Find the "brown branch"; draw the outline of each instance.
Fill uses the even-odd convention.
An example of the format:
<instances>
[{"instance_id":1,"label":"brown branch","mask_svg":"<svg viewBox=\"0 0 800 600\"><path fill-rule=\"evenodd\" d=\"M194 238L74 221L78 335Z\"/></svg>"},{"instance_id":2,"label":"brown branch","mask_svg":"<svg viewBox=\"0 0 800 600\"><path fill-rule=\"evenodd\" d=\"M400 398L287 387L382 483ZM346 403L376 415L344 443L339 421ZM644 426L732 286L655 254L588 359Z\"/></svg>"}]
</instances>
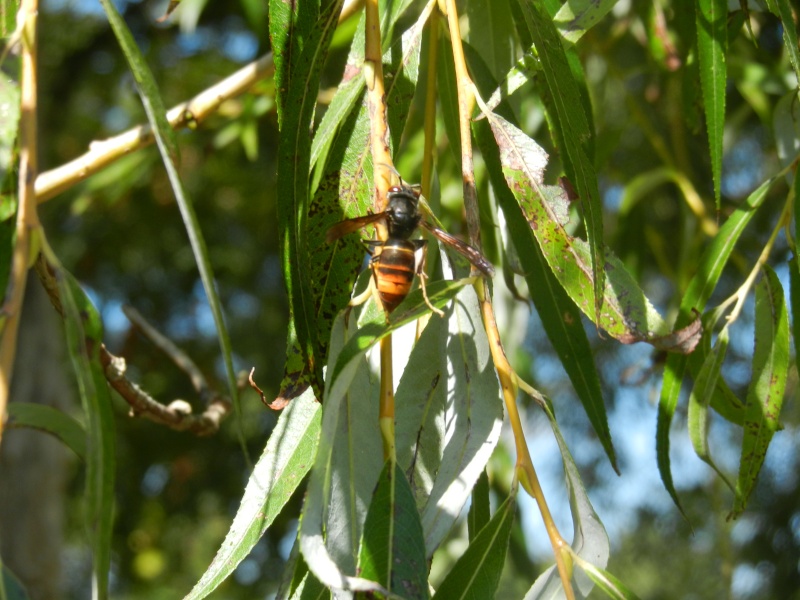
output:
<instances>
[{"instance_id":1,"label":"brown branch","mask_svg":"<svg viewBox=\"0 0 800 600\"><path fill-rule=\"evenodd\" d=\"M231 400L211 390L202 374L191 359L180 349L149 325L136 313L138 317L136 324L140 329L147 329L146 335L161 349L171 357L178 366L188 374L201 399L207 406L201 414L193 414L191 405L184 400L178 399L167 405L162 404L125 376L127 367L125 359L111 354L103 344L100 345L99 358L107 381L131 407L130 416L140 416L179 431L188 431L197 435L210 435L217 432L222 421L232 410ZM55 309L62 318L67 318L61 298L58 281L60 266L40 255L36 265L37 274ZM88 349L97 342L86 338L85 343Z\"/></svg>"},{"instance_id":2,"label":"brown branch","mask_svg":"<svg viewBox=\"0 0 800 600\"><path fill-rule=\"evenodd\" d=\"M126 362L124 358L112 355L103 344L100 349L100 358L107 381L131 407L130 416L140 416L179 431L188 431L200 436L216 434L222 421L231 410L232 406L227 398L217 395L213 396L202 413L193 415L191 405L184 400L178 399L173 401L168 405L161 404L125 376Z\"/></svg>"}]
</instances>

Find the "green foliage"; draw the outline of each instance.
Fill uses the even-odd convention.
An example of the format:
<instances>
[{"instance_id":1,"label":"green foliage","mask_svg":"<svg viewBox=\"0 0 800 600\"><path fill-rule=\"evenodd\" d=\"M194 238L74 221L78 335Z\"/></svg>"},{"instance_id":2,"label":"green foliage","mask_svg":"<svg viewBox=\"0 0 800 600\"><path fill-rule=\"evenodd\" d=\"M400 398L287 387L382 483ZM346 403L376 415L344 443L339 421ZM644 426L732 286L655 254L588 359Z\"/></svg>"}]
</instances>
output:
<instances>
[{"instance_id":1,"label":"green foliage","mask_svg":"<svg viewBox=\"0 0 800 600\"><path fill-rule=\"evenodd\" d=\"M551 425L546 437L528 417L522 423L530 438L554 440L563 470L562 499L544 484L551 511L571 520L574 531L560 551L577 597L656 598L660 558L698 557L712 593L735 595L729 573L756 560L739 547L724 519L752 514L789 532L791 511L769 511L797 491L778 489L769 455L777 440L797 446L797 354L792 362L790 336L797 344L800 277L795 240L800 203L797 30L787 0L767 0L768 12L729 11L727 2L632 4L514 0L465 8L465 59L481 96L470 124L478 153L475 168L487 257L500 256L506 280L490 283L505 352L547 395L506 405L484 324L483 296L444 244L424 294L418 286L388 318L374 301L343 313L353 288L363 290L372 273L357 277L366 253L354 234L326 244L326 232L337 222L376 211L364 61L364 18L338 26L341 0L222 3L181 2L171 18L202 27L193 33L154 23L143 3L129 3L124 14L103 0L106 17L42 10L40 115L43 165L60 165L113 132L147 119L159 153L139 150L81 185L81 166L63 199L41 205L51 296L59 297L81 406L79 418L21 401L9 407L10 424L52 433L83 460L85 515L69 517L73 531L87 531L94 595L152 598L226 596L327 597L332 591L395 598L487 598L512 588L529 598L561 597L565 589L551 556L535 566L523 561L516 536L519 473L497 459L504 413L533 412ZM420 165L425 92L438 83L434 141L432 205L447 230L462 231L461 168L458 85L449 38L431 39L421 2L381 2L382 53L389 134L383 141L398 165ZM161 329L180 340L205 373L224 378L236 413L212 440L190 439L145 421L125 419L123 402L109 391L100 362L101 343L124 351L141 386L160 399L193 393L120 324L117 310L123 300L146 308ZM607 467L626 475L639 431L621 418L629 388L614 369L634 342L660 378L653 469L684 518L713 539L714 551L693 549L686 524L670 521L670 535L658 536L649 514L623 536L616 559L601 517L606 494L625 492ZM276 70L187 133L175 135L164 109L232 73L226 39L271 50ZM9 52L0 84L0 178L3 182L3 258L11 248L19 107L15 53ZM395 354L394 458L386 460L379 422L380 377L373 355L390 342ZM268 398L290 403L278 418L265 411L252 394L239 395L234 368L256 364ZM675 479L674 430L684 416L694 456L695 489ZM758 548L777 573L762 589L784 598L798 581L766 540ZM664 594L703 594L703 585L676 577ZM13 3L2 2L3 35L13 43ZM219 42L187 58L201 30ZM453 552L462 520L470 527L459 552ZM430 573L432 560L449 566L437 582ZM140 96L136 103L124 84L131 75ZM252 472L247 467L249 451L262 453ZM526 323L535 308L543 334ZM629 504L614 514L645 510ZM513 294L527 302L515 312Z\"/></svg>"}]
</instances>

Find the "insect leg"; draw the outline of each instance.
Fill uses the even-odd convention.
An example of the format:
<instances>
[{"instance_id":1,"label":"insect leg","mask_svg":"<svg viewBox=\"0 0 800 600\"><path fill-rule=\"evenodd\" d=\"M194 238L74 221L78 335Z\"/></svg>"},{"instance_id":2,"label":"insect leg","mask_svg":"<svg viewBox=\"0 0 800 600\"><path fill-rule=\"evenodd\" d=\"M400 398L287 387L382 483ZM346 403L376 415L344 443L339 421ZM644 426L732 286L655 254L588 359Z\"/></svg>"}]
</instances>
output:
<instances>
[{"instance_id":1,"label":"insect leg","mask_svg":"<svg viewBox=\"0 0 800 600\"><path fill-rule=\"evenodd\" d=\"M424 269L427 255L427 240L414 240L417 252L421 253L420 257L416 266L416 272L419 278L421 291L426 305L435 313L440 317L444 317L444 312L433 306L428 297L426 289L426 283L427 275Z\"/></svg>"}]
</instances>

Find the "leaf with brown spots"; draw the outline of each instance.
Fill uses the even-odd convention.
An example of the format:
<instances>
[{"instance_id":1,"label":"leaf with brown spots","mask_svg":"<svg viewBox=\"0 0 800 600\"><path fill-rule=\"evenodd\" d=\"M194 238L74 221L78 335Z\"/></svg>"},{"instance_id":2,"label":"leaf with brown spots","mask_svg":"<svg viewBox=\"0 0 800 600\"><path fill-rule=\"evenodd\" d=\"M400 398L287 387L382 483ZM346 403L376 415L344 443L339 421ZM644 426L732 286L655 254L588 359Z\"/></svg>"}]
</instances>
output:
<instances>
[{"instance_id":1,"label":"leaf with brown spots","mask_svg":"<svg viewBox=\"0 0 800 600\"><path fill-rule=\"evenodd\" d=\"M789 321L783 290L776 274L768 265L762 265L763 277L756 286L755 327L755 346L752 365L752 377L748 390L741 458L734 505L729 517L734 519L745 509L749 496L754 488L768 448L774 433L780 428L779 419L784 397L789 360Z\"/></svg>"},{"instance_id":2,"label":"leaf with brown spots","mask_svg":"<svg viewBox=\"0 0 800 600\"><path fill-rule=\"evenodd\" d=\"M622 343L646 342L662 350L685 353L693 351L702 334L702 328L699 319L679 331L672 331L619 259L605 249L603 297L601 313L596 313L595 283L593 274L591 252L588 242L567 234L568 198L561 187L544 185L543 171L546 164L546 154L530 137L507 121L492 113L487 117L499 148L505 179L523 211L552 272L575 303L597 326Z\"/></svg>"}]
</instances>

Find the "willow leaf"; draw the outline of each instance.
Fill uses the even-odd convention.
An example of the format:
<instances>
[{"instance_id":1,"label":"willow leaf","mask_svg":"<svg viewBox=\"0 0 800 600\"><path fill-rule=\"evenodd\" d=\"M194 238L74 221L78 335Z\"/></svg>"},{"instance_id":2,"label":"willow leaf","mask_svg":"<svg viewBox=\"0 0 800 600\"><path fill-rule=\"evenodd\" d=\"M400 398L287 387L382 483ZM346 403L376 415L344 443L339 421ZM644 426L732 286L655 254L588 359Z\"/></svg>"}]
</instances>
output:
<instances>
[{"instance_id":1,"label":"willow leaf","mask_svg":"<svg viewBox=\"0 0 800 600\"><path fill-rule=\"evenodd\" d=\"M778 277L768 265L762 265L763 276L756 288L755 327L755 346L752 364L752 376L747 395L747 411L735 500L731 516L735 518L744 510L754 487L768 448L774 434L780 426L779 419L784 397L789 360L789 321L783 291Z\"/></svg>"},{"instance_id":2,"label":"willow leaf","mask_svg":"<svg viewBox=\"0 0 800 600\"><path fill-rule=\"evenodd\" d=\"M672 332L619 259L606 251L602 264L604 273L602 290L603 300L599 304L594 296L596 289L590 247L586 242L568 234L565 228L569 212L568 202L562 188L543 185L543 172L547 156L535 142L520 130L498 115L489 112L487 117L499 149L505 179L526 217L552 272L579 308L600 327L622 343L648 342L659 349L690 354L699 340L702 328L698 318L683 328ZM595 310L598 304L604 305L601 313Z\"/></svg>"},{"instance_id":3,"label":"willow leaf","mask_svg":"<svg viewBox=\"0 0 800 600\"><path fill-rule=\"evenodd\" d=\"M360 576L379 583L387 590L409 600L423 600L429 598L427 578L428 569L422 527L413 494L403 472L394 460L387 460L381 473L366 517L361 544L358 569Z\"/></svg>"},{"instance_id":4,"label":"willow leaf","mask_svg":"<svg viewBox=\"0 0 800 600\"><path fill-rule=\"evenodd\" d=\"M697 30L697 41L700 69L700 75L710 152L712 172L717 211L721 204L721 183L724 127L725 121L725 96L727 72L726 60L727 46L727 0L698 0L696 6Z\"/></svg>"}]
</instances>

